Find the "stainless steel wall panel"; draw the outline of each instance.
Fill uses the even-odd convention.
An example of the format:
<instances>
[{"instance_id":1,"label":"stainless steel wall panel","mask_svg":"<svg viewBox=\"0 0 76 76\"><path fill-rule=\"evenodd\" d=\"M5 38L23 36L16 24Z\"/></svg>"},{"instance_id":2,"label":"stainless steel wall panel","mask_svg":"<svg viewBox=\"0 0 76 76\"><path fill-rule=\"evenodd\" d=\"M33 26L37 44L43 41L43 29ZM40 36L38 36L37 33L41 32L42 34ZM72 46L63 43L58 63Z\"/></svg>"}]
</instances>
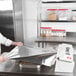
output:
<instances>
[{"instance_id":1,"label":"stainless steel wall panel","mask_svg":"<svg viewBox=\"0 0 76 76\"><path fill-rule=\"evenodd\" d=\"M14 12L13 10L14 22L14 29L15 37L15 41L20 41L24 42L23 31L23 24L22 11L22 0L13 0L13 8Z\"/></svg>"}]
</instances>

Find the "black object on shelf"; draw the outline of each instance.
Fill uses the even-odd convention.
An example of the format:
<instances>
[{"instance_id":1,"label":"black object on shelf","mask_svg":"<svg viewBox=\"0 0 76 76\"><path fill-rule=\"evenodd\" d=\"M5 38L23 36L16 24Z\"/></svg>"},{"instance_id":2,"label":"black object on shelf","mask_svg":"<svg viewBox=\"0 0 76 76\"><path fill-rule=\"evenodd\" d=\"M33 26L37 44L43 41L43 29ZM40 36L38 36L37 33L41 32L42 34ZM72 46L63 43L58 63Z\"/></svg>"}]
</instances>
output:
<instances>
[{"instance_id":1,"label":"black object on shelf","mask_svg":"<svg viewBox=\"0 0 76 76\"><path fill-rule=\"evenodd\" d=\"M72 10L72 11L76 11L76 10Z\"/></svg>"},{"instance_id":2,"label":"black object on shelf","mask_svg":"<svg viewBox=\"0 0 76 76\"><path fill-rule=\"evenodd\" d=\"M41 20L41 22L76 22L76 21L70 20Z\"/></svg>"},{"instance_id":3,"label":"black object on shelf","mask_svg":"<svg viewBox=\"0 0 76 76\"><path fill-rule=\"evenodd\" d=\"M76 1L45 1L47 2L43 1L41 2L44 3L76 3Z\"/></svg>"}]
</instances>

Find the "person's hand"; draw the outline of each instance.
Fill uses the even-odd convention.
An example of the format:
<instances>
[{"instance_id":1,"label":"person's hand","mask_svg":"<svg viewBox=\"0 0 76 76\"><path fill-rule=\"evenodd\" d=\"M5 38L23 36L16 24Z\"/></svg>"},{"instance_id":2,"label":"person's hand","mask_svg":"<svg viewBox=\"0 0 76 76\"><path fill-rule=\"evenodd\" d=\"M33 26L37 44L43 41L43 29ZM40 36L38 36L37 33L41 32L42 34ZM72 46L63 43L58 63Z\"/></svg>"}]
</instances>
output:
<instances>
[{"instance_id":1,"label":"person's hand","mask_svg":"<svg viewBox=\"0 0 76 76\"><path fill-rule=\"evenodd\" d=\"M23 43L21 42L16 42L16 45L19 46L23 46Z\"/></svg>"},{"instance_id":2,"label":"person's hand","mask_svg":"<svg viewBox=\"0 0 76 76\"><path fill-rule=\"evenodd\" d=\"M8 59L2 56L0 56L0 62L3 62L7 60Z\"/></svg>"},{"instance_id":3,"label":"person's hand","mask_svg":"<svg viewBox=\"0 0 76 76\"><path fill-rule=\"evenodd\" d=\"M21 46L23 46L23 43L21 42L12 42L12 45Z\"/></svg>"}]
</instances>

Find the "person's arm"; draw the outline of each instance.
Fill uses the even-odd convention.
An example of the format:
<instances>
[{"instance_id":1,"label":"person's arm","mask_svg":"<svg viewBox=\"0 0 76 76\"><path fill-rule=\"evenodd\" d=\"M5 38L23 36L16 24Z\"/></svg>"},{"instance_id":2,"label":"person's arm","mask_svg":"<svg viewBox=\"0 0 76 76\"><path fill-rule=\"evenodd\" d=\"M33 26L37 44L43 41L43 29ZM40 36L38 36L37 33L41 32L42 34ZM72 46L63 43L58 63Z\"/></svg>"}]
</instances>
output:
<instances>
[{"instance_id":1,"label":"person's arm","mask_svg":"<svg viewBox=\"0 0 76 76\"><path fill-rule=\"evenodd\" d=\"M23 43L21 42L16 42L9 39L4 36L0 33L0 44L2 44L6 46L14 45L19 46L23 46Z\"/></svg>"},{"instance_id":2,"label":"person's arm","mask_svg":"<svg viewBox=\"0 0 76 76\"><path fill-rule=\"evenodd\" d=\"M4 36L0 33L0 44L2 44L6 46L14 45L17 46L23 46L23 43L21 42L16 42L9 39ZM0 57L0 62L3 62L7 60L8 58L1 56Z\"/></svg>"},{"instance_id":3,"label":"person's arm","mask_svg":"<svg viewBox=\"0 0 76 76\"><path fill-rule=\"evenodd\" d=\"M0 33L0 44L2 44L6 46L10 46L12 42L13 41L9 39L4 36Z\"/></svg>"}]
</instances>

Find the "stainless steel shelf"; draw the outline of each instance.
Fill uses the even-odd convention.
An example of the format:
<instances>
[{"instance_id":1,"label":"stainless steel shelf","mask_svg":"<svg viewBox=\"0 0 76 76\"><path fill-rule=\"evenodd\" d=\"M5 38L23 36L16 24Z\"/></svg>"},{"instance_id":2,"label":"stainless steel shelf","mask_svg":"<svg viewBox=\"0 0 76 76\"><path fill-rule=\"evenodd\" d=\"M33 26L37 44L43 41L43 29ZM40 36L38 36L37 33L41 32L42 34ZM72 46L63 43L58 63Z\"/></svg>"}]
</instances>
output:
<instances>
[{"instance_id":1,"label":"stainless steel shelf","mask_svg":"<svg viewBox=\"0 0 76 76\"><path fill-rule=\"evenodd\" d=\"M47 2L42 1L42 3L76 3L76 1L45 1Z\"/></svg>"},{"instance_id":2,"label":"stainless steel shelf","mask_svg":"<svg viewBox=\"0 0 76 76\"><path fill-rule=\"evenodd\" d=\"M76 37L39 37L34 41L38 43L38 47L40 47L40 43L42 43L42 48L44 48L44 45L47 43L67 43L71 44L76 45Z\"/></svg>"}]
</instances>

